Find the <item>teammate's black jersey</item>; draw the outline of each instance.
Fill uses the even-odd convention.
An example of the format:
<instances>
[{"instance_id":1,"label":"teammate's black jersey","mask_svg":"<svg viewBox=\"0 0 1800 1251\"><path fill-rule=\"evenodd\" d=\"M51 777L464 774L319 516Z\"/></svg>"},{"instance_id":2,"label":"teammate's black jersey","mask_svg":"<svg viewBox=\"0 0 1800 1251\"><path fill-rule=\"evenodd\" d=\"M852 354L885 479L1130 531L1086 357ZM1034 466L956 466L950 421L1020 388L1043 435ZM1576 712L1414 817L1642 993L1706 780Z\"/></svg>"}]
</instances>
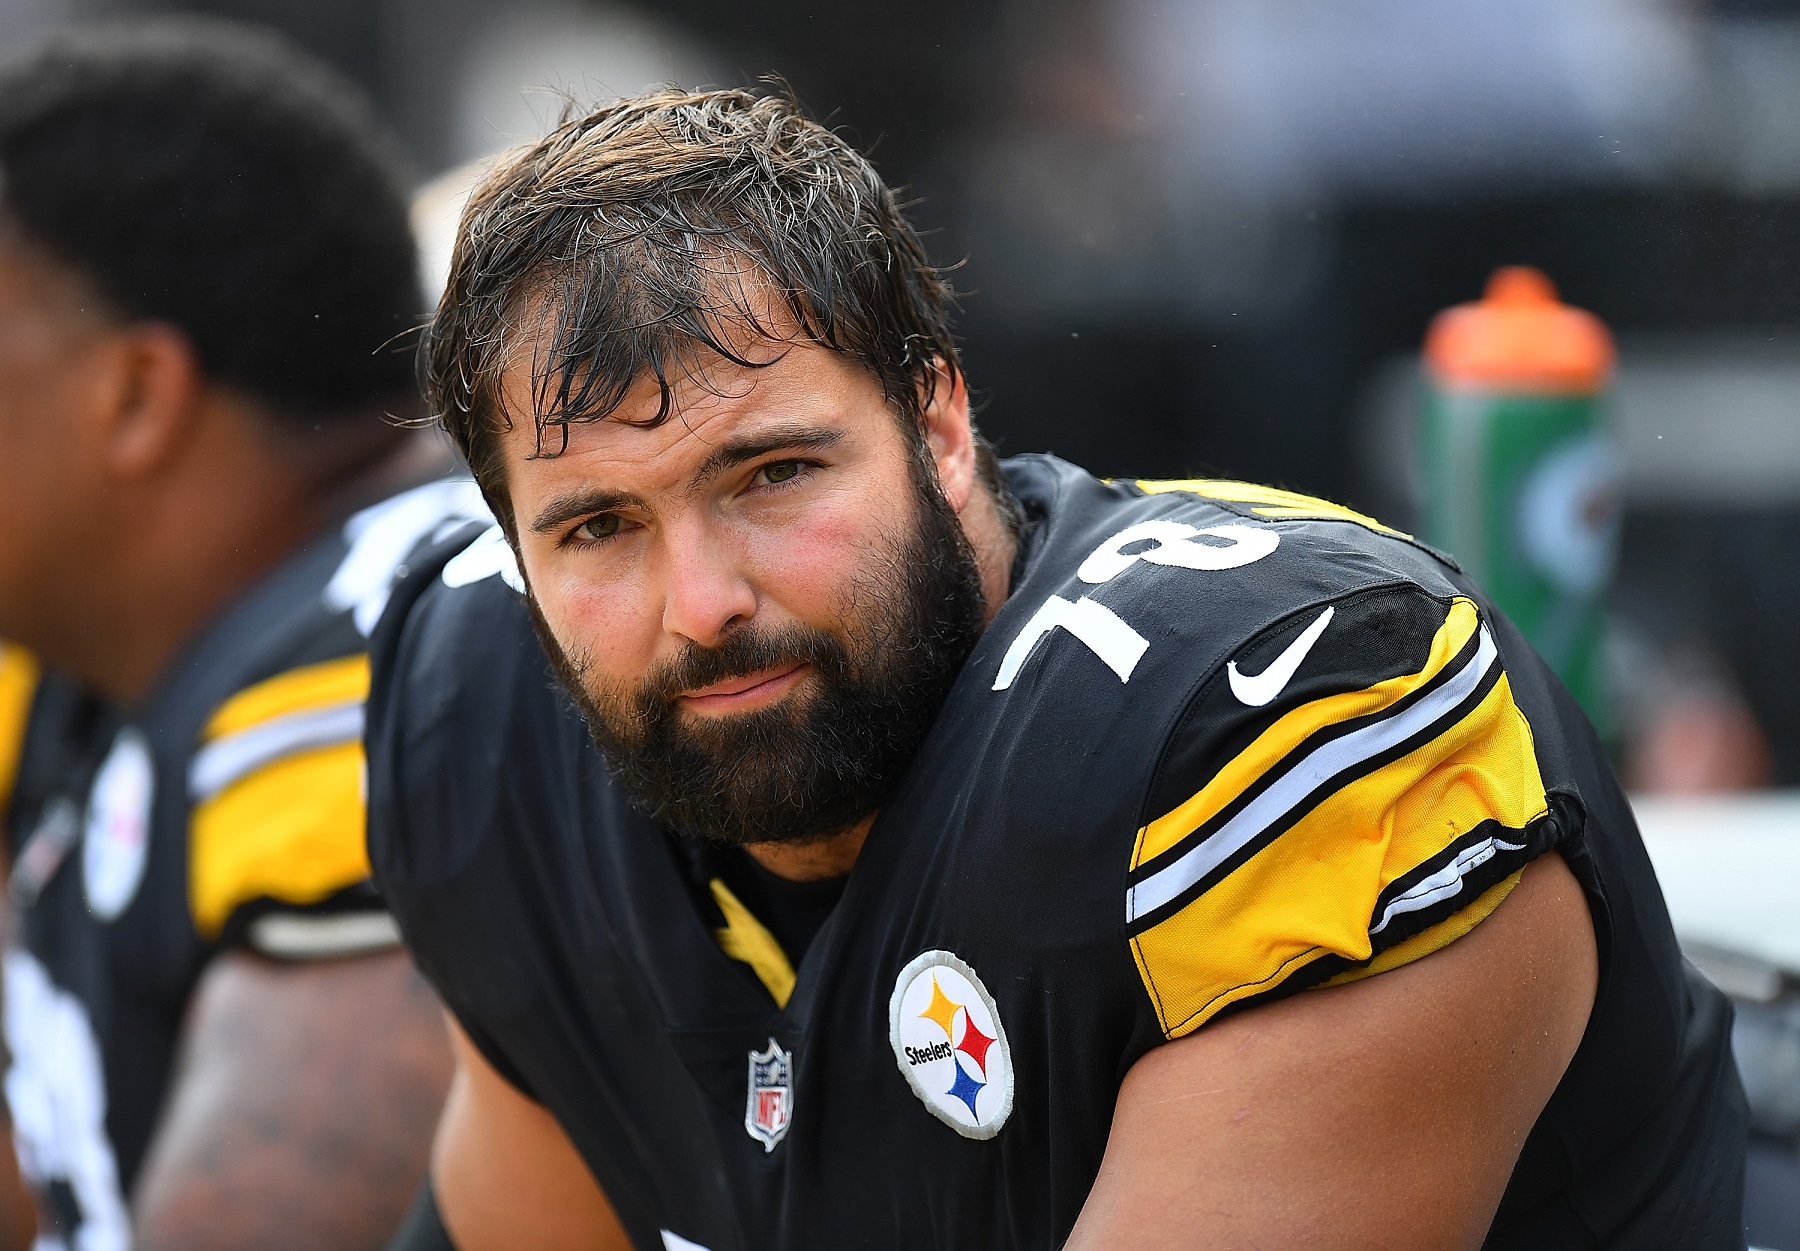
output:
<instances>
[{"instance_id":1,"label":"teammate's black jersey","mask_svg":"<svg viewBox=\"0 0 1800 1251\"><path fill-rule=\"evenodd\" d=\"M367 877L361 739L368 679L367 639L396 565L411 544L472 511L485 516L472 483L435 483L378 505L326 534L257 583L204 628L139 709L120 715L56 676L42 677L17 649L0 650L0 803L11 854L12 939L6 959L5 1028L13 1060L6 1087L25 1171L47 1194L54 1222L39 1245L122 1250L129 1242L125 1202L160 1110L185 1012L206 961L234 945L280 959L316 958L395 946L398 935Z\"/></svg>"},{"instance_id":2,"label":"teammate's black jersey","mask_svg":"<svg viewBox=\"0 0 1800 1251\"><path fill-rule=\"evenodd\" d=\"M414 562L375 638L369 736L371 854L376 876L425 971L494 1067L556 1115L642 1248L1059 1247L1099 1168L1121 1079L1144 1053L1234 1008L1392 968L1443 947L1489 915L1533 858L1556 847L1585 886L1599 935L1600 988L1586 1040L1522 1151L1489 1246L1738 1248L1744 1118L1722 997L1685 971L1629 811L1587 722L1516 632L1444 561L1349 510L1271 489L1224 482L1106 484L1051 458L1023 457L1005 467L1029 520L1010 596L968 662L908 775L880 814L831 914L794 969L774 936L692 848L631 808L552 679L517 596L498 579L497 532L462 554Z\"/></svg>"}]
</instances>

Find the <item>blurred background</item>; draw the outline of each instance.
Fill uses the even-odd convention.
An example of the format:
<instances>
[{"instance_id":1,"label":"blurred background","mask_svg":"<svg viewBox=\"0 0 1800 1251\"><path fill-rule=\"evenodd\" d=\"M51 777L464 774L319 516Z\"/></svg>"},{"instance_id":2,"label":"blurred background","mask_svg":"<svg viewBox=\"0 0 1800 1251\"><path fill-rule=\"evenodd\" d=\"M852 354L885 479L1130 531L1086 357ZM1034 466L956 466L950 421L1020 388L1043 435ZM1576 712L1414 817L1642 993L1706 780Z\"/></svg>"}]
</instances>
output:
<instances>
[{"instance_id":1,"label":"blurred background","mask_svg":"<svg viewBox=\"0 0 1800 1251\"><path fill-rule=\"evenodd\" d=\"M363 84L407 140L421 181L541 132L564 103L628 93L653 83L737 84L780 73L813 111L871 150L888 181L905 188L939 264L956 264L969 375L985 405L983 427L1006 451L1053 450L1103 474L1240 476L1339 499L1407 529L1419 523L1417 355L1434 312L1477 296L1496 265L1533 264L1618 336L1620 368L1603 406L1623 468L1619 565L1602 647L1616 743L1636 789L1680 793L1800 782L1800 464L1800 0L1070 0L915 0L907 5L665 0L633 6L577 0L0 0L0 41L13 47L61 21L110 13L189 9L280 27ZM425 226L427 252L446 253L454 184Z\"/></svg>"},{"instance_id":2,"label":"blurred background","mask_svg":"<svg viewBox=\"0 0 1800 1251\"><path fill-rule=\"evenodd\" d=\"M907 4L663 0L635 5L567 0L0 0L0 45L14 48L62 22L105 14L189 9L285 30L366 88L407 142L421 186L421 246L441 274L467 163L542 132L563 107L664 83L732 85L777 73L903 188L937 262L956 267L968 375L984 405L982 424L1005 452L1052 450L1105 475L1245 477L1339 500L1407 529L1428 524L1418 433L1431 421L1420 349L1438 311L1478 298L1497 266L1534 265L1612 332L1618 363L1595 407L1611 450L1603 537L1612 572L1595 633L1603 715L1686 939L1748 959L1713 966L1746 1003L1785 1005L1771 1026L1792 1055L1784 1090L1800 1092L1800 1010L1791 1007L1800 958L1800 802L1765 793L1800 786L1800 94L1800 0L914 0ZM1791 889L1762 913L1744 904L1743 883L1759 864ZM1797 1097L1763 1129L1800 1134ZM1702 854L1681 840L1701 828L1718 833Z\"/></svg>"},{"instance_id":3,"label":"blurred background","mask_svg":"<svg viewBox=\"0 0 1800 1251\"><path fill-rule=\"evenodd\" d=\"M1800 782L1800 489L1800 0L1145 0L920 0L900 5L665 0L634 6L566 0L138 0L0 0L0 41L14 47L64 20L184 7L279 27L362 83L407 140L421 181L541 132L563 106L664 82L732 84L783 74L814 113L843 128L909 196L939 264L956 264L969 375L985 403L983 427L1006 451L1053 450L1103 474L1243 476L1345 501L1408 529L1420 521L1415 428L1419 348L1435 311L1477 297L1494 267L1520 262L1543 268L1569 303L1594 311L1618 337L1620 366L1604 407L1624 469L1618 569L1603 646L1615 740L1638 790L1689 792ZM456 197L446 194L425 245L442 256Z\"/></svg>"}]
</instances>

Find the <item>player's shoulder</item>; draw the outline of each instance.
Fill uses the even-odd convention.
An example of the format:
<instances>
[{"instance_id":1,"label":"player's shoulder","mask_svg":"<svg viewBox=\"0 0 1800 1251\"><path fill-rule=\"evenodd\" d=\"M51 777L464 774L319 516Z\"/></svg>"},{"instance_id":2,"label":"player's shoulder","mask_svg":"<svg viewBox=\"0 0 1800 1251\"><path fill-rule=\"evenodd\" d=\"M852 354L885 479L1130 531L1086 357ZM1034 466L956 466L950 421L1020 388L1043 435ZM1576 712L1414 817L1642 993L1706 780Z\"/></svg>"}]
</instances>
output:
<instances>
[{"instance_id":1,"label":"player's shoulder","mask_svg":"<svg viewBox=\"0 0 1800 1251\"><path fill-rule=\"evenodd\" d=\"M336 954L380 939L376 923L350 915L376 911L365 852L362 738L369 685L368 635L408 554L432 538L485 517L478 491L467 480L445 480L408 490L361 511L319 537L251 591L196 646L190 679L199 689L192 704L199 717L184 778L189 794L189 902L196 931L207 940L246 933L254 946L276 955Z\"/></svg>"},{"instance_id":2,"label":"player's shoulder","mask_svg":"<svg viewBox=\"0 0 1800 1251\"><path fill-rule=\"evenodd\" d=\"M368 754L369 848L377 879L401 912L417 891L451 879L490 843L495 832L518 820L558 823L570 779L560 770L588 754L586 733L567 699L563 696L532 626L511 547L497 523L462 531L414 551L371 639L371 691L365 741Z\"/></svg>"},{"instance_id":3,"label":"player's shoulder","mask_svg":"<svg viewBox=\"0 0 1800 1251\"><path fill-rule=\"evenodd\" d=\"M1299 633L1314 662L1338 665L1348 677L1384 672L1414 659L1429 645L1454 602L1469 595L1453 565L1400 532L1343 506L1273 488L1226 481L1101 481L1052 458L1032 457L1008 463L1028 521L1014 588L993 629L1005 644L993 658L992 690L1025 693L1027 701L1130 704L1133 723L1155 737L1206 681L1227 673L1232 689L1250 703L1271 704L1292 682L1285 665L1257 667L1264 641Z\"/></svg>"},{"instance_id":4,"label":"player's shoulder","mask_svg":"<svg viewBox=\"0 0 1800 1251\"><path fill-rule=\"evenodd\" d=\"M1000 701L991 716L1027 726L1012 735L1080 748L1006 751L1005 789L1023 796L1068 794L1058 808L1105 826L1082 842L1093 876L1120 883L1113 903L1163 1032L1177 1037L1233 1006L1413 960L1454 939L1496 906L1525 862L1567 836L1545 784L1536 737L1507 676L1506 628L1447 561L1377 522L1326 502L1242 483L1101 483L1055 464L1021 495L1042 529L983 660Z\"/></svg>"},{"instance_id":5,"label":"player's shoulder","mask_svg":"<svg viewBox=\"0 0 1800 1251\"><path fill-rule=\"evenodd\" d=\"M466 731L493 722L520 696L529 700L547 689L547 675L523 596L524 584L511 546L497 522L482 527L461 529L415 549L397 580L371 639L372 697L371 741L397 734L415 749L427 738L444 739L444 748L476 747L479 737Z\"/></svg>"},{"instance_id":6,"label":"player's shoulder","mask_svg":"<svg viewBox=\"0 0 1800 1251\"><path fill-rule=\"evenodd\" d=\"M371 687L367 726L367 846L372 877L420 967L479 1042L479 1021L492 1012L507 1014L544 987L524 972L542 964L523 950L547 914L566 917L592 838L603 835L619 810L579 715L564 694L534 633L510 546L498 525L422 547L410 557L371 640ZM488 1055L515 1077L497 1051Z\"/></svg>"},{"instance_id":7,"label":"player's shoulder","mask_svg":"<svg viewBox=\"0 0 1800 1251\"><path fill-rule=\"evenodd\" d=\"M446 479L407 490L360 511L324 533L263 580L206 631L194 648L181 682L196 689L192 700L201 717L189 782L199 803L266 763L292 753L359 738L369 683L368 639L413 553L451 535L472 533L490 519L476 487L467 479Z\"/></svg>"}]
</instances>

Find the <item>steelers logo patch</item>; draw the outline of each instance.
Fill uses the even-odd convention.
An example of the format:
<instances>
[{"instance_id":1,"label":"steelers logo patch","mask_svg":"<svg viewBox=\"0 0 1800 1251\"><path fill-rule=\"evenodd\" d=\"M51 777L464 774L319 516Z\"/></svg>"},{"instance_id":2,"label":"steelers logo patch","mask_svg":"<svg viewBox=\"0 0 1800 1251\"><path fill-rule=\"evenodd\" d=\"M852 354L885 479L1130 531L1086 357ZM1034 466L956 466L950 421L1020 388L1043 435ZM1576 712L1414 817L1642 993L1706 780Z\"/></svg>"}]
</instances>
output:
<instances>
[{"instance_id":1,"label":"steelers logo patch","mask_svg":"<svg viewBox=\"0 0 1800 1251\"><path fill-rule=\"evenodd\" d=\"M149 740L139 731L128 726L119 732L91 787L83 841L84 887L90 911L104 923L115 920L133 900L143 879L149 847L149 829L154 791L155 767Z\"/></svg>"},{"instance_id":2,"label":"steelers logo patch","mask_svg":"<svg viewBox=\"0 0 1800 1251\"><path fill-rule=\"evenodd\" d=\"M900 974L890 1002L890 1039L899 1069L922 1102L934 1115L965 1137L985 1140L997 1135L1013 1108L1014 1080L1010 1047L994 1001L973 969L950 951L934 950L919 954Z\"/></svg>"}]
</instances>

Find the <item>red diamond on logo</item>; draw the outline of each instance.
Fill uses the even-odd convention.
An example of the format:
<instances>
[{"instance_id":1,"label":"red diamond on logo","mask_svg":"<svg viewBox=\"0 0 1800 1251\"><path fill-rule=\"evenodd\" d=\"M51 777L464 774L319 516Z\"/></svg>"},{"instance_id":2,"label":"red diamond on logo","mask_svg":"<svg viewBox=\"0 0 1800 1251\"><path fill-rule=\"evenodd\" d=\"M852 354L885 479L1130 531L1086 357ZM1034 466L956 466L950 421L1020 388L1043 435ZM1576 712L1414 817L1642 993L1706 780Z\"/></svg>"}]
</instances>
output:
<instances>
[{"instance_id":1,"label":"red diamond on logo","mask_svg":"<svg viewBox=\"0 0 1800 1251\"><path fill-rule=\"evenodd\" d=\"M956 1049L968 1055L985 1074L986 1070L985 1060L989 1049L996 1040L984 1034L974 1023L972 1015L965 1010L964 1015L965 1028L961 1039L957 1044Z\"/></svg>"}]
</instances>

